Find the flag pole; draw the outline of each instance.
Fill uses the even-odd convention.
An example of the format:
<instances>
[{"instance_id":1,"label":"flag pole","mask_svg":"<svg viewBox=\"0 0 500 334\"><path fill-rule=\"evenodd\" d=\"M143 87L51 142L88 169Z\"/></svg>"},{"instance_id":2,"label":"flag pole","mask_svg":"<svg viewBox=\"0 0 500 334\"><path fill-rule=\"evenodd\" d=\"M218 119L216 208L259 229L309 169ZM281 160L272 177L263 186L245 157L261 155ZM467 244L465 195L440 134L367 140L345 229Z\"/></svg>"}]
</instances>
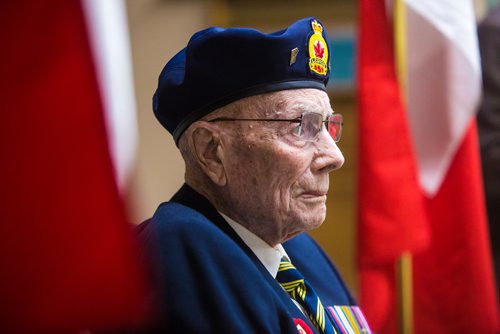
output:
<instances>
[{"instance_id":1,"label":"flag pole","mask_svg":"<svg viewBox=\"0 0 500 334\"><path fill-rule=\"evenodd\" d=\"M404 252L399 258L396 266L398 287L399 324L401 334L413 334L413 292L412 269L412 255L408 252ZM406 16L404 0L394 0L393 4L394 22L394 44L396 64L396 68L401 94L405 104L407 100L407 58L406 35Z\"/></svg>"},{"instance_id":2,"label":"flag pole","mask_svg":"<svg viewBox=\"0 0 500 334\"><path fill-rule=\"evenodd\" d=\"M398 78L401 94L405 103L407 99L407 80L408 76L407 71L407 56L406 33L406 12L404 2L404 0L393 0L393 9L394 25L393 29L394 33L394 44L396 67L396 74Z\"/></svg>"},{"instance_id":3,"label":"flag pole","mask_svg":"<svg viewBox=\"0 0 500 334\"><path fill-rule=\"evenodd\" d=\"M399 325L401 334L413 334L413 313L412 272L412 256L409 252L405 252L399 257L397 265L398 296L399 306Z\"/></svg>"}]
</instances>

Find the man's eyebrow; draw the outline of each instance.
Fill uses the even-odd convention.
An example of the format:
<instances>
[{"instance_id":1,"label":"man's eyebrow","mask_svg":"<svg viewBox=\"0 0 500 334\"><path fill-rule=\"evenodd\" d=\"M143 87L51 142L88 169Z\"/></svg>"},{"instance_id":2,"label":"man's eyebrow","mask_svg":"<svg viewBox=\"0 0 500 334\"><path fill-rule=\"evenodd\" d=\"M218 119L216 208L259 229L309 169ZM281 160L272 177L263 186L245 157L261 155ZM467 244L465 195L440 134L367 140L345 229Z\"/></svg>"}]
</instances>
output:
<instances>
[{"instance_id":1,"label":"man's eyebrow","mask_svg":"<svg viewBox=\"0 0 500 334\"><path fill-rule=\"evenodd\" d=\"M322 110L316 104L308 103L292 103L288 109L289 110L293 111L308 112L319 112Z\"/></svg>"},{"instance_id":2,"label":"man's eyebrow","mask_svg":"<svg viewBox=\"0 0 500 334\"><path fill-rule=\"evenodd\" d=\"M313 112L322 114L325 110L320 106L314 103L304 103L300 102L298 103L292 103L288 108L288 112L292 111L293 112L297 112L299 115L304 112ZM326 116L328 116L334 113L334 111L331 105L328 105L326 111Z\"/></svg>"}]
</instances>

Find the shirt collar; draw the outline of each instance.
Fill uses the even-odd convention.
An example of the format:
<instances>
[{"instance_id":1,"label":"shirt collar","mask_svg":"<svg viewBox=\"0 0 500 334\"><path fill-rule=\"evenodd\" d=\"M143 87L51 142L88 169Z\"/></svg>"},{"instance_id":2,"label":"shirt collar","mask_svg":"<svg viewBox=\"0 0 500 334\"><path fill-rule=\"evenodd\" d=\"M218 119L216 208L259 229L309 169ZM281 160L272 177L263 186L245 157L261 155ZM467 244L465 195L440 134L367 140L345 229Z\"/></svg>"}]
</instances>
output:
<instances>
[{"instance_id":1,"label":"shirt collar","mask_svg":"<svg viewBox=\"0 0 500 334\"><path fill-rule=\"evenodd\" d=\"M282 256L289 258L281 243L273 247L272 247L259 237L247 229L243 226L227 216L219 212L238 235L252 251L274 279L276 277Z\"/></svg>"}]
</instances>

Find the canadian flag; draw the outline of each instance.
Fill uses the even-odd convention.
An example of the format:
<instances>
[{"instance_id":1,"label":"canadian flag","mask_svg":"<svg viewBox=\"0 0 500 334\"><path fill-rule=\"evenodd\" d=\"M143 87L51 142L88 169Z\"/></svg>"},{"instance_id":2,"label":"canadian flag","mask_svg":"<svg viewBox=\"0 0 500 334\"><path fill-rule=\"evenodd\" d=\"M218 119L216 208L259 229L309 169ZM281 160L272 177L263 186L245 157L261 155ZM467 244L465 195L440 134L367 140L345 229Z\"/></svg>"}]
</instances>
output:
<instances>
[{"instance_id":1,"label":"canadian flag","mask_svg":"<svg viewBox=\"0 0 500 334\"><path fill-rule=\"evenodd\" d=\"M72 332L87 328L106 329L138 324L144 313L144 283L119 189L124 187L133 158L136 136L129 52L127 44L124 4L118 0L95 1L59 0L45 1L22 0L2 2L0 6L0 43L2 48L0 66L0 153L2 160L0 167L0 278L0 333L31 332Z\"/></svg>"},{"instance_id":2,"label":"canadian flag","mask_svg":"<svg viewBox=\"0 0 500 334\"><path fill-rule=\"evenodd\" d=\"M497 333L500 328L490 252L474 116L480 98L481 80L475 23L471 1L404 0L407 15L408 99L403 98L395 72L393 30L389 0L360 0L359 93L359 237L360 301L372 328L380 333L396 333L398 320L397 291L395 277L395 264L404 251L413 255L414 333Z\"/></svg>"}]
</instances>

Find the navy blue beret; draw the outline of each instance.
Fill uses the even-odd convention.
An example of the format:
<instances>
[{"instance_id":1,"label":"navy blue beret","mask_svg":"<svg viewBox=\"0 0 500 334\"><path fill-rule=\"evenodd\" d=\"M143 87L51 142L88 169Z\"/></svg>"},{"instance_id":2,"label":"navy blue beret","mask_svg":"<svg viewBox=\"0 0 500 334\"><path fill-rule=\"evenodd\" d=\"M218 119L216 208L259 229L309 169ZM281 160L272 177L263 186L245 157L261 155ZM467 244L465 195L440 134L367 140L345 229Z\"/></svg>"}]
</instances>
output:
<instances>
[{"instance_id":1,"label":"navy blue beret","mask_svg":"<svg viewBox=\"0 0 500 334\"><path fill-rule=\"evenodd\" d=\"M326 90L330 69L330 58L326 32L319 20L312 18L305 18L294 23L286 29L268 34L250 28L227 28L213 27L194 33L187 46L174 56L164 67L159 77L158 86L153 98L153 110L158 120L172 135L177 145L181 134L194 122L218 108L245 97L280 90L303 88L311 88Z\"/></svg>"}]
</instances>

